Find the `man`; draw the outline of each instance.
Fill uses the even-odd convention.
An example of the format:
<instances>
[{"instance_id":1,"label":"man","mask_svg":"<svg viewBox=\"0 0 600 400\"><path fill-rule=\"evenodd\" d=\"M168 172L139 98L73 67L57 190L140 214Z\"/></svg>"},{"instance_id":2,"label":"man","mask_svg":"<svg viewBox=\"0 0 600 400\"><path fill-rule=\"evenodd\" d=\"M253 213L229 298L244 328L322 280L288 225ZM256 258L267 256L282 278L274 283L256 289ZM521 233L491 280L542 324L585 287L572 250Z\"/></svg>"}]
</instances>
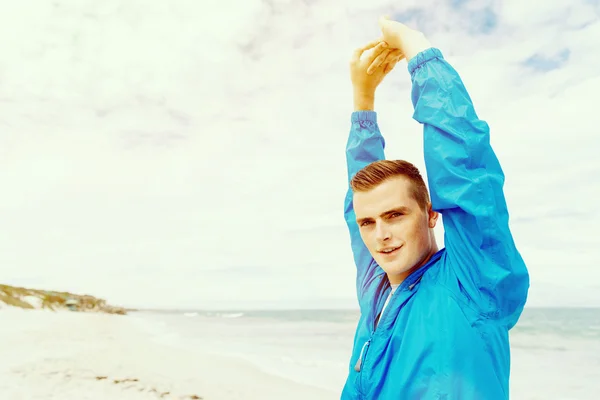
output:
<instances>
[{"instance_id":1,"label":"man","mask_svg":"<svg viewBox=\"0 0 600 400\"><path fill-rule=\"evenodd\" d=\"M493 400L509 398L510 351L508 333L518 320L527 298L529 281L527 269L513 241L503 189L504 174L489 142L489 126L477 117L469 96L458 74L421 33L383 17L380 22L383 37L355 52L351 65L355 109L351 117L351 129L346 151L350 186L345 201L345 215L357 270L357 292L361 313L355 336L348 377L341 399L396 399ZM375 89L400 58L406 58L412 83L413 118L424 125L424 153L429 192L417 168L405 161L384 160L384 142L378 127L374 110ZM438 219L441 213L445 234L445 248L438 249L433 231ZM360 57L365 50L373 50L368 57Z\"/></svg>"}]
</instances>

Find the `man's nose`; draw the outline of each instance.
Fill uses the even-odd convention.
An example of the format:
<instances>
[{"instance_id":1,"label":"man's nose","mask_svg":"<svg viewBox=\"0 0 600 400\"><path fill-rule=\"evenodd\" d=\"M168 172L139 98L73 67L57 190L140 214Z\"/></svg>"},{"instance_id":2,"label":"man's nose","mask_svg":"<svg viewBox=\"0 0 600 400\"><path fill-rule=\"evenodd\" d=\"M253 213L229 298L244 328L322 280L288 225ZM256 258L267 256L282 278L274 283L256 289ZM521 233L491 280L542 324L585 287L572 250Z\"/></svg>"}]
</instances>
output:
<instances>
[{"instance_id":1,"label":"man's nose","mask_svg":"<svg viewBox=\"0 0 600 400\"><path fill-rule=\"evenodd\" d=\"M385 223L377 223L376 226L376 239L380 241L386 241L391 238L391 234L389 228Z\"/></svg>"}]
</instances>

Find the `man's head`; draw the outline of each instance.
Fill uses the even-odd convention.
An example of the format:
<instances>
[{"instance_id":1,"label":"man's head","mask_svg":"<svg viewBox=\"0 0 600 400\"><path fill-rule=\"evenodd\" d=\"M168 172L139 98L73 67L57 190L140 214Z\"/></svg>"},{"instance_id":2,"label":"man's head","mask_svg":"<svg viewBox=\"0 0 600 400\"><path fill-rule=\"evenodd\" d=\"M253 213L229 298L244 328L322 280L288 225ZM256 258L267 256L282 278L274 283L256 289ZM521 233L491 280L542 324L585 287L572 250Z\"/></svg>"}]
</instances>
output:
<instances>
[{"instance_id":1,"label":"man's head","mask_svg":"<svg viewBox=\"0 0 600 400\"><path fill-rule=\"evenodd\" d=\"M418 169L411 163L401 160L380 160L365 167L354 176L350 183L353 194L353 206L362 239L375 260L387 274L392 284L401 282L415 269L423 265L438 250L433 230L437 222L438 214L432 210L426 185Z\"/></svg>"}]
</instances>

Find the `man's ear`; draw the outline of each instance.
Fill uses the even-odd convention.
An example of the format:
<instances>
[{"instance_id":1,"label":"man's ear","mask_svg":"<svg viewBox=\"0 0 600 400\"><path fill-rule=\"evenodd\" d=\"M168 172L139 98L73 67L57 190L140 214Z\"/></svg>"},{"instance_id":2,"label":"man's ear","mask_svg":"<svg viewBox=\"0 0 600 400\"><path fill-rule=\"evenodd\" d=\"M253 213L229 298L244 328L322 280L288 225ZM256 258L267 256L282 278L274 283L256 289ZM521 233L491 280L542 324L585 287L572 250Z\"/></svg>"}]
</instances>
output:
<instances>
[{"instance_id":1,"label":"man's ear","mask_svg":"<svg viewBox=\"0 0 600 400\"><path fill-rule=\"evenodd\" d=\"M428 222L429 228L433 228L436 226L437 220L439 216L439 212L433 211L431 202L430 204L429 202L427 207L428 215Z\"/></svg>"}]
</instances>

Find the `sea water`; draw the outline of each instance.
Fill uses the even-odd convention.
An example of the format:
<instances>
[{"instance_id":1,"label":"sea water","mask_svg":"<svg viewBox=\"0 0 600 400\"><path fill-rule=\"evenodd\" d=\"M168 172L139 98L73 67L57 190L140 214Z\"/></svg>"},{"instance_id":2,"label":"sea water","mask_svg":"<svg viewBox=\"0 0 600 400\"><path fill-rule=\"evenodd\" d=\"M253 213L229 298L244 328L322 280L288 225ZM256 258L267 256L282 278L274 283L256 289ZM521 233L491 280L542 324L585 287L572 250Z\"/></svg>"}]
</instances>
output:
<instances>
[{"instance_id":1,"label":"sea water","mask_svg":"<svg viewBox=\"0 0 600 400\"><path fill-rule=\"evenodd\" d=\"M197 349L222 355L244 359L263 371L305 384L328 389L337 399L347 376L354 332L359 316L355 310L328 310L196 311L173 310L134 313L134 317L162 343L172 346ZM519 323L511 332L512 363L511 382L511 399L524 400L590 400L600 398L600 309L555 308L529 308L524 311Z\"/></svg>"}]
</instances>

